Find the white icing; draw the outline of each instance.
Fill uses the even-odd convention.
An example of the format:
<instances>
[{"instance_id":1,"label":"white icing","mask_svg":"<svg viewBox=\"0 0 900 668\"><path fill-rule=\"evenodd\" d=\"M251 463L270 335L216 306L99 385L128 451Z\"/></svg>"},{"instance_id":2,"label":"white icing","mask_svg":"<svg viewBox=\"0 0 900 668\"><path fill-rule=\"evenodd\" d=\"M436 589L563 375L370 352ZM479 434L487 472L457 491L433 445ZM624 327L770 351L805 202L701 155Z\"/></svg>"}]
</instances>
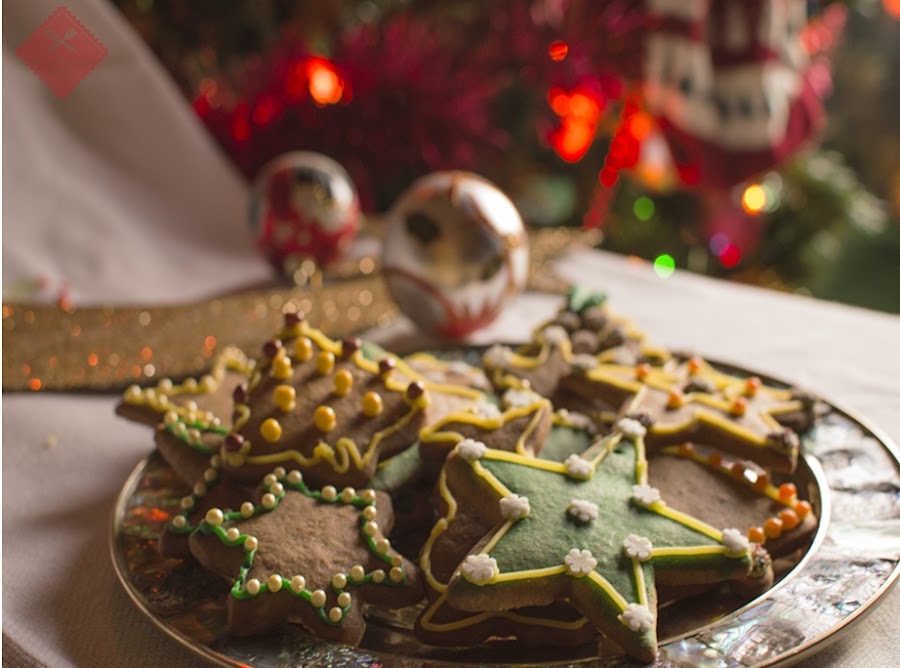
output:
<instances>
[{"instance_id":1,"label":"white icing","mask_svg":"<svg viewBox=\"0 0 900 668\"><path fill-rule=\"evenodd\" d=\"M749 540L742 532L734 528L729 528L722 531L722 543L726 550L727 554L734 556L742 556L746 554L750 546Z\"/></svg>"},{"instance_id":2,"label":"white icing","mask_svg":"<svg viewBox=\"0 0 900 668\"><path fill-rule=\"evenodd\" d=\"M486 367L504 368L511 362L512 352L510 348L498 344L494 344L483 354L483 362Z\"/></svg>"},{"instance_id":3,"label":"white icing","mask_svg":"<svg viewBox=\"0 0 900 668\"><path fill-rule=\"evenodd\" d=\"M569 476L578 479L587 479L591 477L592 469L590 462L575 454L573 454L568 456L564 462L566 468Z\"/></svg>"},{"instance_id":4,"label":"white icing","mask_svg":"<svg viewBox=\"0 0 900 668\"><path fill-rule=\"evenodd\" d=\"M485 455L488 448L483 442L468 438L459 442L456 447L461 457L467 461L476 461Z\"/></svg>"},{"instance_id":5,"label":"white icing","mask_svg":"<svg viewBox=\"0 0 900 668\"><path fill-rule=\"evenodd\" d=\"M469 411L479 417L485 419L491 419L499 417L501 413L500 409L494 404L485 400L481 400L473 404L469 409Z\"/></svg>"},{"instance_id":6,"label":"white icing","mask_svg":"<svg viewBox=\"0 0 900 668\"><path fill-rule=\"evenodd\" d=\"M517 520L527 515L530 511L530 504L527 497L512 494L509 496L504 497L499 500L500 511L503 517L508 520Z\"/></svg>"},{"instance_id":7,"label":"white icing","mask_svg":"<svg viewBox=\"0 0 900 668\"><path fill-rule=\"evenodd\" d=\"M572 548L566 556L564 561L569 573L577 577L581 577L586 575L592 571L597 566L598 562L589 550L583 549Z\"/></svg>"},{"instance_id":8,"label":"white icing","mask_svg":"<svg viewBox=\"0 0 900 668\"><path fill-rule=\"evenodd\" d=\"M536 402L540 401L542 397L533 391L528 389L509 389L503 394L502 401L505 407L510 409L519 408L524 408L530 406Z\"/></svg>"},{"instance_id":9,"label":"white icing","mask_svg":"<svg viewBox=\"0 0 900 668\"><path fill-rule=\"evenodd\" d=\"M551 325L544 329L541 334L545 343L558 346L569 339L568 334L564 328L558 325Z\"/></svg>"},{"instance_id":10,"label":"white icing","mask_svg":"<svg viewBox=\"0 0 900 668\"><path fill-rule=\"evenodd\" d=\"M630 603L623 611L620 616L621 621L633 632L645 632L651 630L655 622L654 614L646 607L635 603Z\"/></svg>"},{"instance_id":11,"label":"white icing","mask_svg":"<svg viewBox=\"0 0 900 668\"><path fill-rule=\"evenodd\" d=\"M566 509L568 514L581 522L585 523L598 518L598 508L597 504L587 500L579 499L573 499L568 505Z\"/></svg>"},{"instance_id":12,"label":"white icing","mask_svg":"<svg viewBox=\"0 0 900 668\"><path fill-rule=\"evenodd\" d=\"M648 506L661 500L661 496L659 491L657 488L647 485L632 485L633 499L642 506Z\"/></svg>"},{"instance_id":13,"label":"white icing","mask_svg":"<svg viewBox=\"0 0 900 668\"><path fill-rule=\"evenodd\" d=\"M633 418L622 418L617 423L617 428L625 438L634 441L645 436L647 431L645 426L640 421Z\"/></svg>"},{"instance_id":14,"label":"white icing","mask_svg":"<svg viewBox=\"0 0 900 668\"><path fill-rule=\"evenodd\" d=\"M497 571L497 564L495 559L486 554L467 555L461 567L461 572L464 577L472 583L480 585L485 584L491 580Z\"/></svg>"},{"instance_id":15,"label":"white icing","mask_svg":"<svg viewBox=\"0 0 900 668\"><path fill-rule=\"evenodd\" d=\"M632 534L623 541L623 547L627 556L632 559L636 559L642 563L647 561L651 558L653 548L652 543L648 538Z\"/></svg>"}]
</instances>

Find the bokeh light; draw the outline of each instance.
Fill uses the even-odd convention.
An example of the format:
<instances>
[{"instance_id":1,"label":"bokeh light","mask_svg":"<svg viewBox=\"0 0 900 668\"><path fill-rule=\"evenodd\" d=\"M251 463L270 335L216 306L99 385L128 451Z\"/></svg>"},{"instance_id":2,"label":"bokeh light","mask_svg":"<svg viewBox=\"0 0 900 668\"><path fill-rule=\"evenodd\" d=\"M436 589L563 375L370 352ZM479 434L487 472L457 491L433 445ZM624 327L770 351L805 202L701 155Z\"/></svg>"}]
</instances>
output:
<instances>
[{"instance_id":1,"label":"bokeh light","mask_svg":"<svg viewBox=\"0 0 900 668\"><path fill-rule=\"evenodd\" d=\"M751 184L744 190L741 201L744 211L749 214L754 215L758 214L766 207L767 197L766 191L760 184Z\"/></svg>"},{"instance_id":2,"label":"bokeh light","mask_svg":"<svg viewBox=\"0 0 900 668\"><path fill-rule=\"evenodd\" d=\"M724 246L719 254L719 260L722 265L727 268L734 268L741 260L741 253L739 248L735 244L729 243Z\"/></svg>"},{"instance_id":3,"label":"bokeh light","mask_svg":"<svg viewBox=\"0 0 900 668\"><path fill-rule=\"evenodd\" d=\"M667 278L672 275L675 269L675 262L673 257L668 254L661 254L654 261L653 266L655 273L662 278Z\"/></svg>"},{"instance_id":4,"label":"bokeh light","mask_svg":"<svg viewBox=\"0 0 900 668\"><path fill-rule=\"evenodd\" d=\"M655 212L655 204L651 198L646 196L641 196L636 199L633 205L633 211L634 215L638 220L647 221L651 219Z\"/></svg>"},{"instance_id":5,"label":"bokeh light","mask_svg":"<svg viewBox=\"0 0 900 668\"><path fill-rule=\"evenodd\" d=\"M568 51L568 45L563 40L554 40L549 47L549 54L551 59L555 61L561 61L566 58Z\"/></svg>"}]
</instances>

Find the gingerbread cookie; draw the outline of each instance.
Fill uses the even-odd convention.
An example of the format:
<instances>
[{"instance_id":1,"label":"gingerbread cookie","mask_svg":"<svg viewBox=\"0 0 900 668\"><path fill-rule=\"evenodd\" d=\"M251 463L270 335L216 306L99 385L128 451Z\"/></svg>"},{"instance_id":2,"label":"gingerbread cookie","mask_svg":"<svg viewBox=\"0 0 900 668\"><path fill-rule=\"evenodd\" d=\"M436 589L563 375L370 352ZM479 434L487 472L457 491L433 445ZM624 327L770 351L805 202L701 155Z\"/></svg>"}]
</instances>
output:
<instances>
[{"instance_id":1,"label":"gingerbread cookie","mask_svg":"<svg viewBox=\"0 0 900 668\"><path fill-rule=\"evenodd\" d=\"M694 357L663 368L642 364L631 366L601 363L575 370L561 382L567 392L592 400L597 407L620 406L619 415L640 417L648 428L647 443L652 448L692 441L713 446L779 471L791 472L796 468L800 439L792 429L781 424L778 419L783 414L795 419L807 410L808 401L797 397L792 391L768 386L756 378L739 379L716 371L701 359Z\"/></svg>"},{"instance_id":2,"label":"gingerbread cookie","mask_svg":"<svg viewBox=\"0 0 900 668\"><path fill-rule=\"evenodd\" d=\"M364 358L358 338L335 343L296 314L286 314L285 329L263 346L264 358L257 366L248 384L235 390L234 429L224 440L222 451L223 471L230 477L245 481L256 481L275 465L297 467L312 483L360 486L368 484L379 460L396 454L415 443L419 431L426 422L430 396L421 380L394 379L395 359L389 356L377 362Z\"/></svg>"},{"instance_id":3,"label":"gingerbread cookie","mask_svg":"<svg viewBox=\"0 0 900 668\"><path fill-rule=\"evenodd\" d=\"M625 419L612 434L603 438L581 456L570 455L563 464L490 449L474 441L462 441L447 459L440 489L446 507L455 511L438 521L420 560L426 577L449 525L468 522L476 514L477 531L490 525L472 549L458 556L458 564L445 589L446 600L453 608L477 613L569 602L598 629L638 659L651 661L656 655L656 581L707 583L750 578L754 564L751 545L742 532L731 528L719 530L669 506L648 483L642 424Z\"/></svg>"},{"instance_id":4,"label":"gingerbread cookie","mask_svg":"<svg viewBox=\"0 0 900 668\"><path fill-rule=\"evenodd\" d=\"M392 607L412 604L422 596L416 568L393 549L383 533L391 527L392 518L389 497L370 489L359 491L327 485L318 490L307 487L300 472L278 468L265 477L255 502L247 501L237 510L228 512L212 507L190 537L191 552L203 566L234 583L228 596L228 625L235 635L265 634L294 617L310 632L321 637L356 645L366 630L361 606L366 602Z\"/></svg>"}]
</instances>

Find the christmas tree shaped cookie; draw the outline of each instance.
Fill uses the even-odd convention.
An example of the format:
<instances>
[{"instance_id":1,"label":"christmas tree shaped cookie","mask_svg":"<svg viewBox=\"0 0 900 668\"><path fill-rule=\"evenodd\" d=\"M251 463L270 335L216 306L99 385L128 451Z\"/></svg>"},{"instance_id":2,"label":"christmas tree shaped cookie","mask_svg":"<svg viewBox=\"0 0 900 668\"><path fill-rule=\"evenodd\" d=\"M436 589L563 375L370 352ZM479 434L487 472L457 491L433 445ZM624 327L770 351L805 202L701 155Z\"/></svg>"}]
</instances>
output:
<instances>
[{"instance_id":1,"label":"christmas tree shaped cookie","mask_svg":"<svg viewBox=\"0 0 900 668\"><path fill-rule=\"evenodd\" d=\"M284 331L263 346L264 355L246 386L239 387L234 393L234 429L224 440L221 454L224 474L235 479L255 482L277 465L299 469L312 484L365 486L371 478L380 459L389 457L412 445L426 422L431 397L422 380L408 380L408 373L393 377L397 362L390 356L375 362L364 357L358 338L334 342L296 314L287 314Z\"/></svg>"},{"instance_id":2,"label":"christmas tree shaped cookie","mask_svg":"<svg viewBox=\"0 0 900 668\"><path fill-rule=\"evenodd\" d=\"M755 565L750 543L739 530L720 530L670 507L648 483L642 424L626 419L610 434L581 455L571 455L561 464L490 449L474 441L462 441L448 458L439 488L448 513L436 525L420 560L428 580L429 566L449 527L478 515L471 533L490 525L472 549L462 556L442 595L424 612L419 624L427 629L429 611L440 604L475 614L565 603L572 605L596 628L638 659L651 661L657 652L655 582L704 583L747 578Z\"/></svg>"}]
</instances>

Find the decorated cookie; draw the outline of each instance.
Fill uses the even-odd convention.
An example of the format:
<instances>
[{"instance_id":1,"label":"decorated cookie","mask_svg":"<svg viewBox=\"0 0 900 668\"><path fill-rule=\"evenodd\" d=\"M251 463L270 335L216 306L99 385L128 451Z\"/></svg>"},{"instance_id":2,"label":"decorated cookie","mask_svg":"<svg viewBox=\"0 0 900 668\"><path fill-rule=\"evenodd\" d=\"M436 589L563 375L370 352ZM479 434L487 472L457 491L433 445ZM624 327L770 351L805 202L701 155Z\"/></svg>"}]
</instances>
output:
<instances>
[{"instance_id":1,"label":"decorated cookie","mask_svg":"<svg viewBox=\"0 0 900 668\"><path fill-rule=\"evenodd\" d=\"M534 333L532 343L515 350L499 344L488 349L482 358L485 370L495 387L502 389L510 387L528 387L541 394L555 399L560 381L575 369L583 370L601 363L631 364L646 363L661 365L669 358L669 353L645 344L643 335L627 321L611 314L605 306L606 295L577 289L570 291L566 303L552 320L539 326Z\"/></svg>"},{"instance_id":2,"label":"decorated cookie","mask_svg":"<svg viewBox=\"0 0 900 668\"><path fill-rule=\"evenodd\" d=\"M394 378L395 360L389 357L375 362L363 356L358 338L335 343L296 314L287 314L284 331L263 346L263 356L248 384L235 390L233 430L224 440L222 450L223 470L227 476L244 481L257 481L274 466L297 467L311 483L360 486L368 484L379 460L396 454L415 443L419 431L426 422L430 396L423 381Z\"/></svg>"},{"instance_id":3,"label":"decorated cookie","mask_svg":"<svg viewBox=\"0 0 900 668\"><path fill-rule=\"evenodd\" d=\"M478 516L470 535L489 526L469 551L461 555L444 592L446 602L455 609L477 613L569 602L595 627L638 659L650 661L656 656L656 582L703 583L743 579L764 574L753 572L753 550L744 533L734 528L718 529L672 507L648 481L643 426L635 420L624 420L611 435L603 438L582 455L573 455L558 463L461 443L448 458L439 488L447 513L436 525L420 560L427 580L445 566L432 564L450 526Z\"/></svg>"},{"instance_id":4,"label":"decorated cookie","mask_svg":"<svg viewBox=\"0 0 900 668\"><path fill-rule=\"evenodd\" d=\"M552 405L547 399L528 389L509 389L502 395L499 406L485 398L464 410L447 415L442 419L429 425L421 431L419 449L423 460L441 465L449 452L463 440L472 439L486 443L492 448L531 456L536 455L541 451L552 422Z\"/></svg>"},{"instance_id":5,"label":"decorated cookie","mask_svg":"<svg viewBox=\"0 0 900 668\"><path fill-rule=\"evenodd\" d=\"M257 635L267 633L290 619L296 619L314 635L356 645L366 630L362 609L363 602L395 607L413 603L422 596L416 568L393 549L384 533L391 528L392 516L389 497L370 489L359 491L347 486L342 489L327 485L318 490L307 487L298 469L287 473L280 467L265 477L257 498L232 511L212 507L190 537L191 552L203 566L234 583L228 596L228 626L235 635Z\"/></svg>"},{"instance_id":6,"label":"decorated cookie","mask_svg":"<svg viewBox=\"0 0 900 668\"><path fill-rule=\"evenodd\" d=\"M641 419L647 427L647 445L652 448L692 441L713 446L779 471L792 472L796 466L799 449L799 439L795 431L779 422L781 415L794 421L807 410L808 400L799 398L792 390L767 386L757 378L738 378L718 372L699 358L694 357L665 368L652 367L648 364L633 366L604 363L585 369L576 369L561 382L566 391L591 400L599 407L620 406L619 414Z\"/></svg>"},{"instance_id":7,"label":"decorated cookie","mask_svg":"<svg viewBox=\"0 0 900 668\"><path fill-rule=\"evenodd\" d=\"M155 427L159 424L167 413L173 411L186 422L208 424L218 427L231 427L232 389L250 378L256 363L236 347L230 346L214 358L210 372L198 378L188 378L178 383L166 378L162 379L153 387L142 388L136 385L131 386L126 390L116 411L120 416Z\"/></svg>"},{"instance_id":8,"label":"decorated cookie","mask_svg":"<svg viewBox=\"0 0 900 668\"><path fill-rule=\"evenodd\" d=\"M667 499L678 500L679 507L706 521L716 520L741 529L752 542L764 545L773 558L783 557L808 544L817 529L818 522L811 503L801 497L796 484L788 481L775 484L769 472L753 462L725 456L713 449L687 443L666 448L650 457L649 475L651 484L663 490ZM698 488L703 489L703 495L695 493Z\"/></svg>"}]
</instances>

